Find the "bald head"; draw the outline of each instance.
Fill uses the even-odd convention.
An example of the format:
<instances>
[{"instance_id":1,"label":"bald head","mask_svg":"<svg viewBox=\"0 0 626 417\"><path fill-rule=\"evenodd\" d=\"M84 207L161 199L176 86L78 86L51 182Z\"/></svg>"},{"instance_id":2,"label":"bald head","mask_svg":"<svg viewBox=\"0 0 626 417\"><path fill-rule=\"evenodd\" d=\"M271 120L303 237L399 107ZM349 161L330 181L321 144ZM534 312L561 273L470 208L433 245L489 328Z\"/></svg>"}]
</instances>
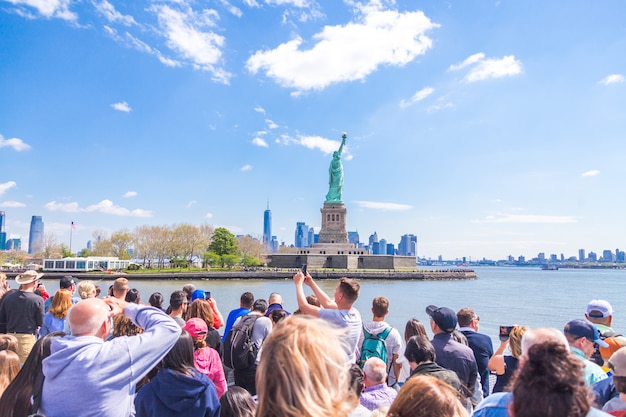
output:
<instances>
[{"instance_id":1,"label":"bald head","mask_svg":"<svg viewBox=\"0 0 626 417\"><path fill-rule=\"evenodd\" d=\"M268 304L283 304L283 301L282 296L278 293L275 292L271 293L268 299Z\"/></svg>"},{"instance_id":2,"label":"bald head","mask_svg":"<svg viewBox=\"0 0 626 417\"><path fill-rule=\"evenodd\" d=\"M110 313L110 308L103 300L96 298L90 298L81 301L72 307L69 311L68 317L69 325L72 335L77 336L89 336L106 337L103 333L102 328L108 321Z\"/></svg>"},{"instance_id":3,"label":"bald head","mask_svg":"<svg viewBox=\"0 0 626 417\"><path fill-rule=\"evenodd\" d=\"M535 329L529 329L523 334L521 344L522 356L526 358L529 348L536 344L547 342L553 342L561 344L569 349L569 344L564 334L560 330L553 328L539 328Z\"/></svg>"}]
</instances>

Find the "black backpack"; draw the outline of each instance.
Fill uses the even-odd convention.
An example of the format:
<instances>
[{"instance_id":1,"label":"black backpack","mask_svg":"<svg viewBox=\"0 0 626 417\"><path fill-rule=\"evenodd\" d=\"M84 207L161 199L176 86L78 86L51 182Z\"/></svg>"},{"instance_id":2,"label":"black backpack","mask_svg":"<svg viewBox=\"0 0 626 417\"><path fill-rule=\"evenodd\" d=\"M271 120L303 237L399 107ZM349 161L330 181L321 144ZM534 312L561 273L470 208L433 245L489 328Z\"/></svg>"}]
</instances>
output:
<instances>
[{"instance_id":1,"label":"black backpack","mask_svg":"<svg viewBox=\"0 0 626 417\"><path fill-rule=\"evenodd\" d=\"M230 368L239 370L248 369L255 363L258 352L258 348L252 339L253 328L256 320L263 316L256 314L242 316L238 323L234 325L228 334L223 347L223 360L225 365Z\"/></svg>"},{"instance_id":2,"label":"black backpack","mask_svg":"<svg viewBox=\"0 0 626 417\"><path fill-rule=\"evenodd\" d=\"M604 360L601 355L598 344L595 346L595 350L594 352L590 358L590 360L600 366L604 366ZM600 339L603 340L609 337L615 337L622 336L622 334L613 331L607 331L603 333L601 331L600 334Z\"/></svg>"}]
</instances>

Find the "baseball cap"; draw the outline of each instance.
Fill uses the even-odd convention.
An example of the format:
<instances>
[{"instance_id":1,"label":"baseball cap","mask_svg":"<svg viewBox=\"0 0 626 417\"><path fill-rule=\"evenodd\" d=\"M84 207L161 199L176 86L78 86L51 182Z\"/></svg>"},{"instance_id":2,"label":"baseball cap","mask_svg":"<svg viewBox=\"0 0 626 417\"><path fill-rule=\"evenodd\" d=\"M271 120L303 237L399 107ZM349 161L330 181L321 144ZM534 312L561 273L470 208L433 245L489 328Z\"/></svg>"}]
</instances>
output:
<instances>
[{"instance_id":1,"label":"baseball cap","mask_svg":"<svg viewBox=\"0 0 626 417\"><path fill-rule=\"evenodd\" d=\"M206 295L205 291L198 289L192 292L191 299L192 302L197 299L201 299L205 300L206 299Z\"/></svg>"},{"instance_id":2,"label":"baseball cap","mask_svg":"<svg viewBox=\"0 0 626 417\"><path fill-rule=\"evenodd\" d=\"M588 304L586 312L589 317L594 318L603 318L607 317L612 316L613 312L612 306L608 301L604 300L591 300Z\"/></svg>"},{"instance_id":3,"label":"baseball cap","mask_svg":"<svg viewBox=\"0 0 626 417\"><path fill-rule=\"evenodd\" d=\"M626 348L622 347L613 354L608 361L609 367L612 371L613 376L622 377L626 377Z\"/></svg>"},{"instance_id":4,"label":"baseball cap","mask_svg":"<svg viewBox=\"0 0 626 417\"><path fill-rule=\"evenodd\" d=\"M182 328L188 332L192 337L204 337L208 332L208 327L206 323L203 319L199 318L192 318L187 320L186 324Z\"/></svg>"},{"instance_id":5,"label":"baseball cap","mask_svg":"<svg viewBox=\"0 0 626 417\"><path fill-rule=\"evenodd\" d=\"M626 337L620 336L616 336L612 337L608 337L604 339L604 342L607 343L608 347L600 347L599 350L602 358L609 358L618 350L626 345Z\"/></svg>"},{"instance_id":6,"label":"baseball cap","mask_svg":"<svg viewBox=\"0 0 626 417\"><path fill-rule=\"evenodd\" d=\"M63 276L60 280L59 285L60 289L69 289L72 285L76 285L76 281L77 281L74 277L70 276Z\"/></svg>"},{"instance_id":7,"label":"baseball cap","mask_svg":"<svg viewBox=\"0 0 626 417\"><path fill-rule=\"evenodd\" d=\"M609 345L605 341L600 339L600 335L598 329L592 324L584 320L576 319L578 320L573 320L567 323L564 328L564 333L566 333L585 338L597 344L601 347L607 348Z\"/></svg>"},{"instance_id":8,"label":"baseball cap","mask_svg":"<svg viewBox=\"0 0 626 417\"><path fill-rule=\"evenodd\" d=\"M445 307L438 307L433 305L429 305L425 311L433 320L441 330L447 333L453 332L457 324L457 320L456 313L452 309Z\"/></svg>"}]
</instances>

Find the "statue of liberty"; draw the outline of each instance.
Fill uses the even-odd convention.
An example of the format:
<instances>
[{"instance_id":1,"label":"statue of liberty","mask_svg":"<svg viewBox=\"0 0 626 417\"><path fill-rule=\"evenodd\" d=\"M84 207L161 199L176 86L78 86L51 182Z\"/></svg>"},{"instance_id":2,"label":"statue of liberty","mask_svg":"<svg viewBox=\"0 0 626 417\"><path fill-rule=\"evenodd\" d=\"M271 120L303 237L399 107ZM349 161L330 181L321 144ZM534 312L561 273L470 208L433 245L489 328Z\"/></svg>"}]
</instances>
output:
<instances>
[{"instance_id":1,"label":"statue of liberty","mask_svg":"<svg viewBox=\"0 0 626 417\"><path fill-rule=\"evenodd\" d=\"M329 189L326 198L325 203L342 203L341 195L343 186L343 169L341 159L341 155L347 136L345 132L342 135L342 142L338 150L333 153L333 158L329 167Z\"/></svg>"}]
</instances>

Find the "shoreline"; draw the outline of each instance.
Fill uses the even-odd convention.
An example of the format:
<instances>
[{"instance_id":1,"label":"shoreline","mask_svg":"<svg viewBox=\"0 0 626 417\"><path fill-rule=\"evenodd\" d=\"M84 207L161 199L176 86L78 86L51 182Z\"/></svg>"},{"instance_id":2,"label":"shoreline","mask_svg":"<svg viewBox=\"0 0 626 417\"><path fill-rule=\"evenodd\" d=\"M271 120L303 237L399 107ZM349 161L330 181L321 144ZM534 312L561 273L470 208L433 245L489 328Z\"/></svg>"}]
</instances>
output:
<instances>
[{"instance_id":1,"label":"shoreline","mask_svg":"<svg viewBox=\"0 0 626 417\"><path fill-rule=\"evenodd\" d=\"M262 270L260 271L250 271L182 272L173 272L141 274L118 272L107 273L59 272L44 272L43 279L59 279L64 276L70 275L79 279L106 280L124 277L130 280L245 280L253 279L268 280L280 280L291 279L297 270L284 270L272 271ZM434 281L465 280L474 280L479 278L474 270L457 269L424 271L382 271L336 270L321 271L313 270L308 271L315 280L338 279L345 276L361 280L411 280ZM7 277L14 278L17 273L7 273Z\"/></svg>"}]
</instances>

